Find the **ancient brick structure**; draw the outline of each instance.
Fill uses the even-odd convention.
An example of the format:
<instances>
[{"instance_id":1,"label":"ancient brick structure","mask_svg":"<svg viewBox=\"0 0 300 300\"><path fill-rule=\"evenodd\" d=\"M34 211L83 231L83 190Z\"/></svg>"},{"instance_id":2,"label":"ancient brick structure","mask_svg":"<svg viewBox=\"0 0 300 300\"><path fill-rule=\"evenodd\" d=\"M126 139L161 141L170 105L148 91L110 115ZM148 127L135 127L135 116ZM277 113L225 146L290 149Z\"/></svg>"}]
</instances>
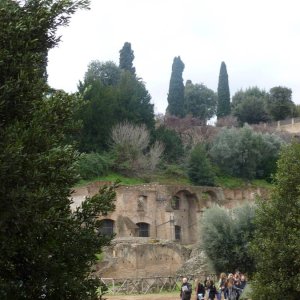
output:
<instances>
[{"instance_id":1,"label":"ancient brick structure","mask_svg":"<svg viewBox=\"0 0 300 300\"><path fill-rule=\"evenodd\" d=\"M104 260L97 266L98 274L103 277L124 278L128 277L167 276L174 275L184 264L189 258L190 251L184 245L196 245L199 241L199 224L203 211L215 204L230 208L245 201L252 201L256 195L263 195L265 191L258 189L224 189L216 187L182 186L174 185L143 184L132 186L121 186L117 188L116 207L115 211L103 217L103 233L108 234L115 233L116 237L111 246L105 249ZM73 196L74 206L78 205L88 196L94 195L104 183L97 182L87 186L75 189ZM199 266L206 264L200 259Z\"/></svg>"},{"instance_id":2,"label":"ancient brick structure","mask_svg":"<svg viewBox=\"0 0 300 300\"><path fill-rule=\"evenodd\" d=\"M226 190L216 187L185 186L171 185L146 184L141 185L127 186L121 186L117 188L116 210L106 216L103 225L103 232L108 234L115 233L117 237L148 237L154 239L159 239L176 241L184 245L193 244L197 243L199 235L198 226L203 211L214 204L218 204L222 206L232 207L242 201L254 199L255 195L261 195L261 189ZM78 205L86 196L95 194L103 183L97 182L83 188L76 189L73 197L74 201L74 205Z\"/></svg>"}]
</instances>

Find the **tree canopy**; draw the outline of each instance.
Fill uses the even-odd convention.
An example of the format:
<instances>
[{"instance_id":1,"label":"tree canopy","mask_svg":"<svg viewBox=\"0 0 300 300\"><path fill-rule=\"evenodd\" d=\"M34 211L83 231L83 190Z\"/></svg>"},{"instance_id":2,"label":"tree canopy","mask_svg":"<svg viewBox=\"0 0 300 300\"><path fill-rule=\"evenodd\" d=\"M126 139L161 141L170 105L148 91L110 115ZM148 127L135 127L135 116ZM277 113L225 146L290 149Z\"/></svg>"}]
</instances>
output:
<instances>
[{"instance_id":1,"label":"tree canopy","mask_svg":"<svg viewBox=\"0 0 300 300\"><path fill-rule=\"evenodd\" d=\"M101 252L101 247L110 241L99 233L101 223L97 217L110 211L114 208L113 200L115 196L113 188L105 188L100 194L88 199L75 211L71 210L71 190L78 178L76 165L78 153L73 146L68 144L68 135L79 125L74 120L74 115L83 101L77 96L49 89L46 82L46 67L48 50L56 46L60 39L56 37L56 31L59 26L68 24L70 16L78 9L87 7L89 1L54 1L30 0L20 3L10 0L0 1L0 38L1 42L0 57L0 179L1 183L0 188L0 299L95 299L98 282L91 277L91 267L96 259L95 254Z\"/></svg>"},{"instance_id":2,"label":"tree canopy","mask_svg":"<svg viewBox=\"0 0 300 300\"><path fill-rule=\"evenodd\" d=\"M268 100L267 107L268 105L268 110L273 120L277 121L278 120L283 120L287 118L287 117L291 117L295 108L294 104L292 100L292 90L288 88L279 86L278 87L274 87L270 89L270 96Z\"/></svg>"},{"instance_id":3,"label":"tree canopy","mask_svg":"<svg viewBox=\"0 0 300 300\"><path fill-rule=\"evenodd\" d=\"M112 62L107 62L101 63L96 61L90 64L84 78L84 82L79 84L79 91L85 100L85 104L80 111L77 117L83 121L83 126L80 134L75 137L79 142L79 149L86 152L107 150L109 147L111 130L114 125L125 120L137 124L145 123L151 133L154 129L154 109L151 101L151 97L142 81L127 71L123 71Z\"/></svg>"},{"instance_id":4,"label":"tree canopy","mask_svg":"<svg viewBox=\"0 0 300 300\"><path fill-rule=\"evenodd\" d=\"M194 84L190 81L187 81L185 88L184 100L185 108L185 113L190 114L194 117L198 118L203 121L205 125L207 120L214 116L216 111L217 97L214 91L208 88L203 84Z\"/></svg>"},{"instance_id":5,"label":"tree canopy","mask_svg":"<svg viewBox=\"0 0 300 300\"><path fill-rule=\"evenodd\" d=\"M134 52L131 47L131 43L127 42L125 42L121 50L120 49L119 65L120 69L127 71L128 71L133 75L135 75L135 67L133 67L133 61L135 57L134 54Z\"/></svg>"},{"instance_id":6,"label":"tree canopy","mask_svg":"<svg viewBox=\"0 0 300 300\"><path fill-rule=\"evenodd\" d=\"M168 103L167 112L171 115L177 116L179 117L183 117L185 113L184 110L184 87L182 74L185 66L180 57L180 56L174 58L172 66L172 70L169 87L168 98Z\"/></svg>"},{"instance_id":7,"label":"tree canopy","mask_svg":"<svg viewBox=\"0 0 300 300\"><path fill-rule=\"evenodd\" d=\"M293 144L285 147L281 154L278 164L278 171L275 178L275 187L270 200L259 200L255 221L256 225L256 229L252 246L253 257L255 258L257 271L253 281L253 299L258 299L277 298L280 293L287 299L297 299L300 293L299 277L300 261L300 166L300 144L295 142Z\"/></svg>"},{"instance_id":8,"label":"tree canopy","mask_svg":"<svg viewBox=\"0 0 300 300\"><path fill-rule=\"evenodd\" d=\"M226 66L225 62L222 62L221 64L219 76L218 89L217 93L218 95L217 116L217 118L221 118L230 115L230 109L231 111L230 102L230 93L228 79L228 75Z\"/></svg>"},{"instance_id":9,"label":"tree canopy","mask_svg":"<svg viewBox=\"0 0 300 300\"><path fill-rule=\"evenodd\" d=\"M232 98L232 112L234 116L236 116L240 124L243 125L244 123L253 124L257 124L261 122L266 122L270 120L270 117L267 110L268 93L263 90L261 90L257 87L250 87L244 91L239 89Z\"/></svg>"}]
</instances>

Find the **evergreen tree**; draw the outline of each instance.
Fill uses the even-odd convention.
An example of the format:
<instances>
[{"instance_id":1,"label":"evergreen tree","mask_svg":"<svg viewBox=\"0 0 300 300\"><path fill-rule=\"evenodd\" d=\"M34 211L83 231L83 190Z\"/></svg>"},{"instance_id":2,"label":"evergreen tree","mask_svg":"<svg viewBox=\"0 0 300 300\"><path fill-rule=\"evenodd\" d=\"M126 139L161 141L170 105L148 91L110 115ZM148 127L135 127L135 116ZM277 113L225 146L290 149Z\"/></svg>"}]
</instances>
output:
<instances>
[{"instance_id":1,"label":"evergreen tree","mask_svg":"<svg viewBox=\"0 0 300 300\"><path fill-rule=\"evenodd\" d=\"M128 71L132 74L135 75L135 67L133 67L134 53L134 52L131 48L131 43L127 42L125 42L121 50L120 49L119 67L124 70Z\"/></svg>"},{"instance_id":2,"label":"evergreen tree","mask_svg":"<svg viewBox=\"0 0 300 300\"><path fill-rule=\"evenodd\" d=\"M71 212L71 189L78 179L76 168L78 152L68 143L66 137L79 125L74 120L74 113L82 101L75 96L59 91L49 91L46 81L46 61L48 50L56 46L59 40L55 34L58 26L67 25L70 17L77 9L87 7L88 1L83 0L79 1L32 0L24 1L2 0L0 4L0 38L1 42L0 61L0 210L0 299L6 300L15 299L96 299L96 288L100 282L91 278L91 267L95 261L95 254L101 252L101 247L108 244L109 240L98 233L101 225L98 216L107 213L113 209L114 190L110 188L103 189L102 193L86 200L77 210Z\"/></svg>"},{"instance_id":3,"label":"evergreen tree","mask_svg":"<svg viewBox=\"0 0 300 300\"><path fill-rule=\"evenodd\" d=\"M253 256L255 259L257 271L252 282L253 284L253 295L252 299L277 299L283 294L285 299L298 299L300 294L299 276L300 264L300 162L300 143L294 143L284 149L278 162L278 171L275 178L275 187L270 199L259 201L255 219L256 229L252 246Z\"/></svg>"},{"instance_id":4,"label":"evergreen tree","mask_svg":"<svg viewBox=\"0 0 300 300\"><path fill-rule=\"evenodd\" d=\"M229 115L230 113L230 92L229 87L227 70L226 65L223 61L221 64L219 77L218 88L218 92L217 90L218 95L217 116L217 118L221 118Z\"/></svg>"},{"instance_id":5,"label":"evergreen tree","mask_svg":"<svg viewBox=\"0 0 300 300\"><path fill-rule=\"evenodd\" d=\"M126 120L135 124L145 124L151 133L154 131L154 110L150 95L146 88L144 83L129 72L116 72L119 70L111 63L97 63L93 62L86 73L84 82L80 85L79 90L86 102L78 114L78 118L83 120L83 126L80 134L75 137L79 142L79 150L85 152L109 150L110 136L112 127L118 123Z\"/></svg>"},{"instance_id":6,"label":"evergreen tree","mask_svg":"<svg viewBox=\"0 0 300 300\"><path fill-rule=\"evenodd\" d=\"M184 69L184 64L181 60L180 56L174 58L172 66L172 70L169 87L168 100L168 105L167 112L171 115L182 117L185 115L184 110L184 87L182 74Z\"/></svg>"},{"instance_id":7,"label":"evergreen tree","mask_svg":"<svg viewBox=\"0 0 300 300\"><path fill-rule=\"evenodd\" d=\"M190 157L188 165L188 175L192 183L196 185L210 186L214 186L214 178L215 174L214 174L212 166L203 145L199 144L195 146L195 147L192 151Z\"/></svg>"}]
</instances>

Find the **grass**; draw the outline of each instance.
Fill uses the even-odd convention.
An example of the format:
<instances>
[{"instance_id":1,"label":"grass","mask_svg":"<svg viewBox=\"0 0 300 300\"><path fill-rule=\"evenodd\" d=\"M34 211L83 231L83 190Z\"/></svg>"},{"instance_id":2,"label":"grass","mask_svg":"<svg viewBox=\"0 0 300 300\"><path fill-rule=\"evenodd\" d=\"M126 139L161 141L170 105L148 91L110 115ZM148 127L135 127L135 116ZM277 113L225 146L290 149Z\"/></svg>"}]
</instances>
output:
<instances>
[{"instance_id":1,"label":"grass","mask_svg":"<svg viewBox=\"0 0 300 300\"><path fill-rule=\"evenodd\" d=\"M120 184L127 185L135 185L153 182L156 182L160 184L171 185L191 185L191 184L188 178L185 174L173 174L169 172L160 171L155 174L151 175L144 178L131 177L127 177L120 174L114 173L109 173L108 175L94 178L90 180L81 180L77 183L75 187L79 187L87 185L93 182L100 181L107 181L111 182L120 181ZM234 177L226 176L218 176L216 179L216 186L233 189L237 188L256 187L267 188L271 188L272 184L264 180L260 180L244 181L243 179Z\"/></svg>"},{"instance_id":2,"label":"grass","mask_svg":"<svg viewBox=\"0 0 300 300\"><path fill-rule=\"evenodd\" d=\"M133 178L124 176L120 174L114 173L109 173L108 175L94 178L90 180L80 180L75 186L75 187L79 187L84 186L90 183L98 181L112 181L110 182L120 181L120 184L129 185L135 185L145 183L145 180L144 180L140 178Z\"/></svg>"},{"instance_id":3,"label":"grass","mask_svg":"<svg viewBox=\"0 0 300 300\"><path fill-rule=\"evenodd\" d=\"M251 181L246 181L240 178L233 177L227 176L220 176L216 178L216 185L219 186L223 188L228 188L232 189L239 188L254 187L267 188L271 188L272 186L273 185L265 180L260 179L256 179Z\"/></svg>"}]
</instances>

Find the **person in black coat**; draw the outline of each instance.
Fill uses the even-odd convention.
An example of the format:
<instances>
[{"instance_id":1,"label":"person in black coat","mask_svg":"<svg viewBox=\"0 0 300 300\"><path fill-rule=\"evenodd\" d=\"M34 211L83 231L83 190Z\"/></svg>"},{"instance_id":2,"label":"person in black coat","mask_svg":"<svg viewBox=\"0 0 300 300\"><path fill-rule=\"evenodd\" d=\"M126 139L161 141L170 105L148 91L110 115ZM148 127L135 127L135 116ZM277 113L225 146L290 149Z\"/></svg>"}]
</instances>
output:
<instances>
[{"instance_id":1,"label":"person in black coat","mask_svg":"<svg viewBox=\"0 0 300 300\"><path fill-rule=\"evenodd\" d=\"M204 284L203 284L200 282L199 282L196 287L196 296L197 300L199 300L204 299L205 293L205 288ZM201 294L202 296L202 297L200 296Z\"/></svg>"},{"instance_id":2,"label":"person in black coat","mask_svg":"<svg viewBox=\"0 0 300 300\"><path fill-rule=\"evenodd\" d=\"M208 299L210 300L214 300L217 294L217 290L214 284L213 280L210 280L207 286L208 292L209 290L208 295Z\"/></svg>"},{"instance_id":3,"label":"person in black coat","mask_svg":"<svg viewBox=\"0 0 300 300\"><path fill-rule=\"evenodd\" d=\"M187 278L183 278L182 282L183 282L181 287L180 294L180 299L183 300L190 300L191 298L192 291L192 287L190 283L189 284Z\"/></svg>"}]
</instances>

